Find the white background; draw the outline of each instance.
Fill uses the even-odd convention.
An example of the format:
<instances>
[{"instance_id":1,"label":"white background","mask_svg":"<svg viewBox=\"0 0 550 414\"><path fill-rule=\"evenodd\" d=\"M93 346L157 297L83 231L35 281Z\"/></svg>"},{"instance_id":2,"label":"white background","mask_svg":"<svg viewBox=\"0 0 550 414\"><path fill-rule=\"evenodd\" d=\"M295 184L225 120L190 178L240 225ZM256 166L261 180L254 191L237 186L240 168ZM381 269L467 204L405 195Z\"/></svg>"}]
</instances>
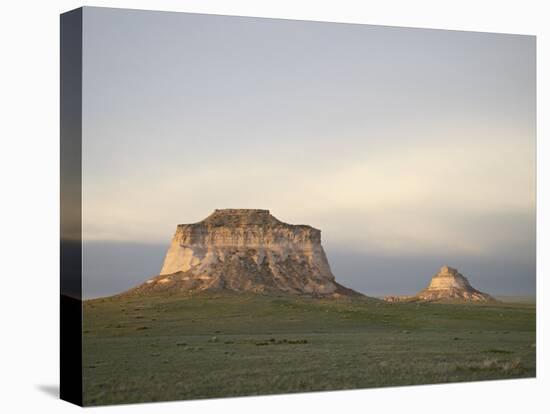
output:
<instances>
[{"instance_id":1,"label":"white background","mask_svg":"<svg viewBox=\"0 0 550 414\"><path fill-rule=\"evenodd\" d=\"M301 412L372 411L417 413L546 412L550 409L550 391L548 347L548 330L543 329L544 320L549 321L544 299L548 298L548 286L542 278L549 268L549 203L546 179L548 175L549 53L550 14L545 9L545 1L423 0L388 0L380 2L336 0L330 1L268 0L126 1L25 1L7 0L0 7L0 261L0 408L4 413L31 412L73 412L80 409L57 399L59 355L58 324L59 154L59 14L82 5L119 7L358 23L529 34L537 34L538 88L538 305L537 334L538 373L536 379L289 395L91 408L87 412L184 412L264 413Z\"/></svg>"}]
</instances>

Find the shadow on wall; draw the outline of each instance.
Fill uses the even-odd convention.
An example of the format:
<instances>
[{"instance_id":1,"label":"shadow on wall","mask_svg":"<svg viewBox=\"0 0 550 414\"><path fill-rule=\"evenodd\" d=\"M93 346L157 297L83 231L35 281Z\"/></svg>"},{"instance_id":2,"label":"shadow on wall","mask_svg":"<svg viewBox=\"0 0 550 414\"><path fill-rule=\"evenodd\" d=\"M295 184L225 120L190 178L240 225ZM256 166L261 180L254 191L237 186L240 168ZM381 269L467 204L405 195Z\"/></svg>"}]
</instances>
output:
<instances>
[{"instance_id":1,"label":"shadow on wall","mask_svg":"<svg viewBox=\"0 0 550 414\"><path fill-rule=\"evenodd\" d=\"M59 398L60 394L60 389L58 384L41 384L36 386L36 388L45 394L57 399Z\"/></svg>"}]
</instances>

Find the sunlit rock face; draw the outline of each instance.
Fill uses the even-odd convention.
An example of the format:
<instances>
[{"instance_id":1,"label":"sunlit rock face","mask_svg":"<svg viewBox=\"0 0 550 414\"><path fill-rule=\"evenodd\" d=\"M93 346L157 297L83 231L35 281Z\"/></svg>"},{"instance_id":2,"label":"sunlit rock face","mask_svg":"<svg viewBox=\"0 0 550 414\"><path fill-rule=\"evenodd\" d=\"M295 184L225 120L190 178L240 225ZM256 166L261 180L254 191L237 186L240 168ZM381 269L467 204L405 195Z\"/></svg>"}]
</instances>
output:
<instances>
[{"instance_id":1,"label":"sunlit rock face","mask_svg":"<svg viewBox=\"0 0 550 414\"><path fill-rule=\"evenodd\" d=\"M453 268L448 266L443 266L436 275L434 275L428 287L417 294L416 298L423 300L450 300L481 301L493 301L494 299L489 295L473 288L466 277Z\"/></svg>"},{"instance_id":2,"label":"sunlit rock face","mask_svg":"<svg viewBox=\"0 0 550 414\"><path fill-rule=\"evenodd\" d=\"M426 291L452 290L453 289L465 290L469 290L473 289L468 280L461 274L455 269L447 266L443 266L436 275L432 278L430 283Z\"/></svg>"},{"instance_id":3,"label":"sunlit rock face","mask_svg":"<svg viewBox=\"0 0 550 414\"><path fill-rule=\"evenodd\" d=\"M281 292L324 296L339 295L357 295L359 294L336 283L321 243L321 231L307 225L291 225L280 221L271 215L268 210L248 209L224 209L217 210L199 223L178 225L165 258L160 275L133 289L134 292L159 292L163 291L176 292L190 292L206 290L225 289L236 291L265 292Z\"/></svg>"},{"instance_id":4,"label":"sunlit rock face","mask_svg":"<svg viewBox=\"0 0 550 414\"><path fill-rule=\"evenodd\" d=\"M383 299L389 302L418 301L468 301L477 302L492 301L496 300L489 295L473 288L466 277L453 268L448 266L443 266L436 275L433 276L428 287L417 294L413 296L389 296Z\"/></svg>"}]
</instances>

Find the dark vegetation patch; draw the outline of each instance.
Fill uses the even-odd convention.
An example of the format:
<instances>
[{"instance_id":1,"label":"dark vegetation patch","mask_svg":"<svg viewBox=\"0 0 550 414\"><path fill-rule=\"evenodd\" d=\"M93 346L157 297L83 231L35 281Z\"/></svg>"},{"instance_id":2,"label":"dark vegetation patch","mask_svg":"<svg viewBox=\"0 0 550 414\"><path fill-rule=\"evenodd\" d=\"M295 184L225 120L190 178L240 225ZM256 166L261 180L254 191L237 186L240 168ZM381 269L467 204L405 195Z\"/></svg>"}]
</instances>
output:
<instances>
[{"instance_id":1,"label":"dark vegetation patch","mask_svg":"<svg viewBox=\"0 0 550 414\"><path fill-rule=\"evenodd\" d=\"M487 353L500 354L511 354L514 352L510 351L501 349L493 348L492 348L485 351L483 351Z\"/></svg>"},{"instance_id":2,"label":"dark vegetation patch","mask_svg":"<svg viewBox=\"0 0 550 414\"><path fill-rule=\"evenodd\" d=\"M279 345L284 345L288 344L289 345L306 344L308 343L308 339L297 339L293 340L291 339L284 339L275 340L274 338L270 338L272 339L256 342L255 343L256 346Z\"/></svg>"}]
</instances>

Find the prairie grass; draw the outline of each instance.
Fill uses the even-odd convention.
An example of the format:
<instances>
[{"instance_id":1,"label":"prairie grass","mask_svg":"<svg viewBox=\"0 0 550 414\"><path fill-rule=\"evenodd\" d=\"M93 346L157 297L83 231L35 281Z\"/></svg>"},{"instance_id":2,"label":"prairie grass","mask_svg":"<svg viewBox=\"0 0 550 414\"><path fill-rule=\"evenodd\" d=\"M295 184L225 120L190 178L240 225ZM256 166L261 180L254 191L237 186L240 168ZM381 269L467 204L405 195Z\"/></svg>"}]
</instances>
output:
<instances>
[{"instance_id":1,"label":"prairie grass","mask_svg":"<svg viewBox=\"0 0 550 414\"><path fill-rule=\"evenodd\" d=\"M483 305L385 303L374 299L328 300L279 296L220 293L208 295L135 298L107 298L84 302L83 338L84 402L89 405L284 393L533 377L536 371L535 308L533 303L498 303Z\"/></svg>"}]
</instances>

